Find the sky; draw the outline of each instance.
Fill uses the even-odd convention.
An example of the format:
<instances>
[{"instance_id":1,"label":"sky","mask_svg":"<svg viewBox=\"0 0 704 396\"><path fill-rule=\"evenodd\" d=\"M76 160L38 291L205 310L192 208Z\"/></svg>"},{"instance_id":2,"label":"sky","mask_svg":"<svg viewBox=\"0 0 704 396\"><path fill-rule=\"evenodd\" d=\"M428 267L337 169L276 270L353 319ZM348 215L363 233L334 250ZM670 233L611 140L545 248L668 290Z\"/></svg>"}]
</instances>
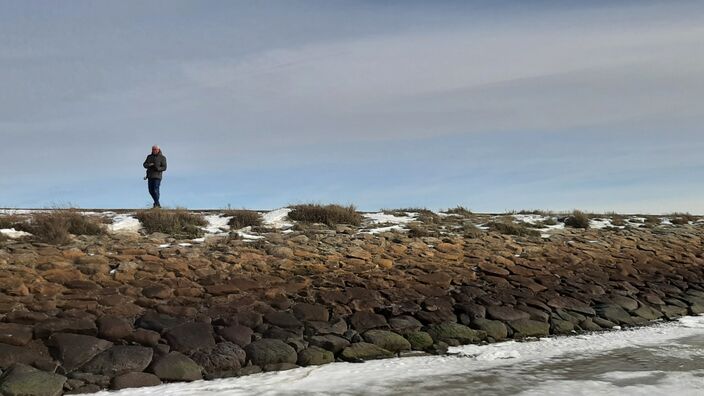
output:
<instances>
[{"instance_id":1,"label":"sky","mask_svg":"<svg viewBox=\"0 0 704 396\"><path fill-rule=\"evenodd\" d=\"M151 205L141 164L154 143L160 145L170 164L161 186L163 206L269 209L307 202L353 204L362 210L409 207L447 208L459 205L480 212L533 209L666 213L675 211L704 212L704 1L545 1L290 0L244 1L0 1L0 207L144 208Z\"/></svg>"}]
</instances>

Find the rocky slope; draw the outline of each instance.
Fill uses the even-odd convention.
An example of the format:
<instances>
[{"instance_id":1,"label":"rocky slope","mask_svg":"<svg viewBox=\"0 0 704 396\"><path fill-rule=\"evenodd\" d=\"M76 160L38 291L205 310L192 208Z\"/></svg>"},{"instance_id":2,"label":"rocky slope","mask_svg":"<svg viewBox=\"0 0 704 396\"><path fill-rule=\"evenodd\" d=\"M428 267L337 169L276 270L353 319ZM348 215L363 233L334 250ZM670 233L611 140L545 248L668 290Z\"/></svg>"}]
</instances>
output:
<instances>
[{"instance_id":1,"label":"rocky slope","mask_svg":"<svg viewBox=\"0 0 704 396\"><path fill-rule=\"evenodd\" d=\"M703 223L581 230L562 229L546 238L509 236L490 231L462 231L467 220L458 215L437 218L411 233L391 227L370 233L355 227L305 226L287 230L261 229L257 239L243 239L235 234L207 237L203 243L183 243L159 234L118 233L92 237L80 236L67 246L54 246L23 240L3 240L0 249L0 395L78 393L231 376L333 362L337 360L353 361L391 357L413 351L441 353L450 345L478 343L642 325L650 321L704 313Z\"/></svg>"}]
</instances>

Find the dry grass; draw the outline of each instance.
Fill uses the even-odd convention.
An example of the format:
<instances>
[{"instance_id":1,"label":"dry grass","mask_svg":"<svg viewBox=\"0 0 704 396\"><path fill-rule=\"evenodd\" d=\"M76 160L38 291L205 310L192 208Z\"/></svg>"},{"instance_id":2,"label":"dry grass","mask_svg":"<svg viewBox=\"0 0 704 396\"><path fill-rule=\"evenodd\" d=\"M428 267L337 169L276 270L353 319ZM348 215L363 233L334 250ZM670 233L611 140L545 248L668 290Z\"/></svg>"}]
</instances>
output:
<instances>
[{"instance_id":1,"label":"dry grass","mask_svg":"<svg viewBox=\"0 0 704 396\"><path fill-rule=\"evenodd\" d=\"M510 219L501 219L503 220L489 222L487 225L491 231L498 232L502 234L520 236L526 236L539 237L541 232L535 230L528 227L524 224L519 224L515 223Z\"/></svg>"},{"instance_id":2,"label":"dry grass","mask_svg":"<svg viewBox=\"0 0 704 396\"><path fill-rule=\"evenodd\" d=\"M344 206L333 204L328 205L308 204L289 206L292 210L287 216L292 220L307 223L321 223L332 227L338 224L348 224L357 226L361 224L363 218L356 210L353 205L348 206Z\"/></svg>"},{"instance_id":3,"label":"dry grass","mask_svg":"<svg viewBox=\"0 0 704 396\"><path fill-rule=\"evenodd\" d=\"M408 225L408 231L407 235L412 238L418 238L431 236L431 234L428 229L422 226L422 224L412 223Z\"/></svg>"},{"instance_id":4,"label":"dry grass","mask_svg":"<svg viewBox=\"0 0 704 396\"><path fill-rule=\"evenodd\" d=\"M667 215L667 216L670 220L670 222L674 225L685 225L689 224L690 221L694 221L696 220L696 216L694 216L689 213L682 213L677 212Z\"/></svg>"},{"instance_id":5,"label":"dry grass","mask_svg":"<svg viewBox=\"0 0 704 396\"><path fill-rule=\"evenodd\" d=\"M473 214L470 210L458 205L454 208L447 209L447 210L443 212L447 214L452 214L462 216L469 216Z\"/></svg>"},{"instance_id":6,"label":"dry grass","mask_svg":"<svg viewBox=\"0 0 704 396\"><path fill-rule=\"evenodd\" d=\"M202 236L205 232L200 228L208 224L202 215L191 213L184 209L178 209L156 209L144 210L137 213L136 216L148 233L158 232L171 235L177 237L183 237L194 238Z\"/></svg>"},{"instance_id":7,"label":"dry grass","mask_svg":"<svg viewBox=\"0 0 704 396\"><path fill-rule=\"evenodd\" d=\"M28 225L23 227L23 230L30 232L38 240L45 243L56 244L65 244L70 242L70 235L100 235L106 232L104 225L98 219L87 216L74 209L58 209L47 212L35 214Z\"/></svg>"},{"instance_id":8,"label":"dry grass","mask_svg":"<svg viewBox=\"0 0 704 396\"><path fill-rule=\"evenodd\" d=\"M224 215L232 218L229 222L230 227L235 230L240 229L246 227L257 227L262 225L262 216L258 212L249 210L241 209L243 210L234 210L226 211Z\"/></svg>"},{"instance_id":9,"label":"dry grass","mask_svg":"<svg viewBox=\"0 0 704 396\"><path fill-rule=\"evenodd\" d=\"M7 229L14 228L18 230L26 226L26 218L22 216L16 215L2 215L0 218L0 229Z\"/></svg>"},{"instance_id":10,"label":"dry grass","mask_svg":"<svg viewBox=\"0 0 704 396\"><path fill-rule=\"evenodd\" d=\"M565 218L564 222L566 226L574 228L578 228L587 229L589 228L589 216L583 212L578 210L574 210L571 215Z\"/></svg>"},{"instance_id":11,"label":"dry grass","mask_svg":"<svg viewBox=\"0 0 704 396\"><path fill-rule=\"evenodd\" d=\"M476 238L480 236L483 232L482 230L472 223L470 222L465 222L462 226L462 230L464 238Z\"/></svg>"}]
</instances>

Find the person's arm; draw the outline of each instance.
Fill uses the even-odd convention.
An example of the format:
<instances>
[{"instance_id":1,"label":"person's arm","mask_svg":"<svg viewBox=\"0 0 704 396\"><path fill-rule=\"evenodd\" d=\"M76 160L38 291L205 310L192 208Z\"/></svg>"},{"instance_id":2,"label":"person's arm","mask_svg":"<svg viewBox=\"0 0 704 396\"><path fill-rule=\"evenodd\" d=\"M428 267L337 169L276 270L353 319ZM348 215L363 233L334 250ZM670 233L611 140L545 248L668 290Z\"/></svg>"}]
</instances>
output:
<instances>
[{"instance_id":1,"label":"person's arm","mask_svg":"<svg viewBox=\"0 0 704 396\"><path fill-rule=\"evenodd\" d=\"M157 165L157 170L161 172L166 171L167 167L167 161L165 155L164 157L163 155L161 160Z\"/></svg>"},{"instance_id":2,"label":"person's arm","mask_svg":"<svg viewBox=\"0 0 704 396\"><path fill-rule=\"evenodd\" d=\"M150 162L150 156L147 156L146 160L144 161L143 166L146 170L155 164L152 162Z\"/></svg>"}]
</instances>

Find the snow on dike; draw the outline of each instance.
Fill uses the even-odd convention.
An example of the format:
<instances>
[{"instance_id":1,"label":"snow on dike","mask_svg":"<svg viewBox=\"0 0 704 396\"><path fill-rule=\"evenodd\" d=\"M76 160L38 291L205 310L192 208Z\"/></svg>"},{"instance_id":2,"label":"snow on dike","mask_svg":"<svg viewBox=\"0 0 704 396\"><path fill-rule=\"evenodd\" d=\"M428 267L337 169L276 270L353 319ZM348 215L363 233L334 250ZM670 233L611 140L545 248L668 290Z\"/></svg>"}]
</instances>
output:
<instances>
[{"instance_id":1,"label":"snow on dike","mask_svg":"<svg viewBox=\"0 0 704 396\"><path fill-rule=\"evenodd\" d=\"M704 341L704 316L689 316L675 321L642 328L574 336L553 337L524 342L509 341L486 345L467 345L450 349L450 356L415 356L355 363L334 363L322 366L299 368L287 371L257 374L244 377L163 385L155 387L96 393L101 396L114 395L155 396L168 395L191 396L278 395L382 395L429 394L464 395L473 388L452 387L452 380L492 375L494 369L508 382L519 384L526 379L526 372L537 366L558 362L568 367L573 360L598 357L614 351L632 348L657 348L658 353L692 359L704 359L704 349L687 353L676 341L694 336ZM682 395L702 395L704 390L704 373L697 371L662 370L657 373L658 383L641 380L654 376L653 370L625 371L608 371L610 367L602 367L608 372L589 378L580 377L574 380L546 380L540 377L523 389L508 387L503 393L488 384L486 394L557 395L584 395L605 394L638 395L673 394ZM633 386L627 386L629 380L636 380Z\"/></svg>"}]
</instances>

